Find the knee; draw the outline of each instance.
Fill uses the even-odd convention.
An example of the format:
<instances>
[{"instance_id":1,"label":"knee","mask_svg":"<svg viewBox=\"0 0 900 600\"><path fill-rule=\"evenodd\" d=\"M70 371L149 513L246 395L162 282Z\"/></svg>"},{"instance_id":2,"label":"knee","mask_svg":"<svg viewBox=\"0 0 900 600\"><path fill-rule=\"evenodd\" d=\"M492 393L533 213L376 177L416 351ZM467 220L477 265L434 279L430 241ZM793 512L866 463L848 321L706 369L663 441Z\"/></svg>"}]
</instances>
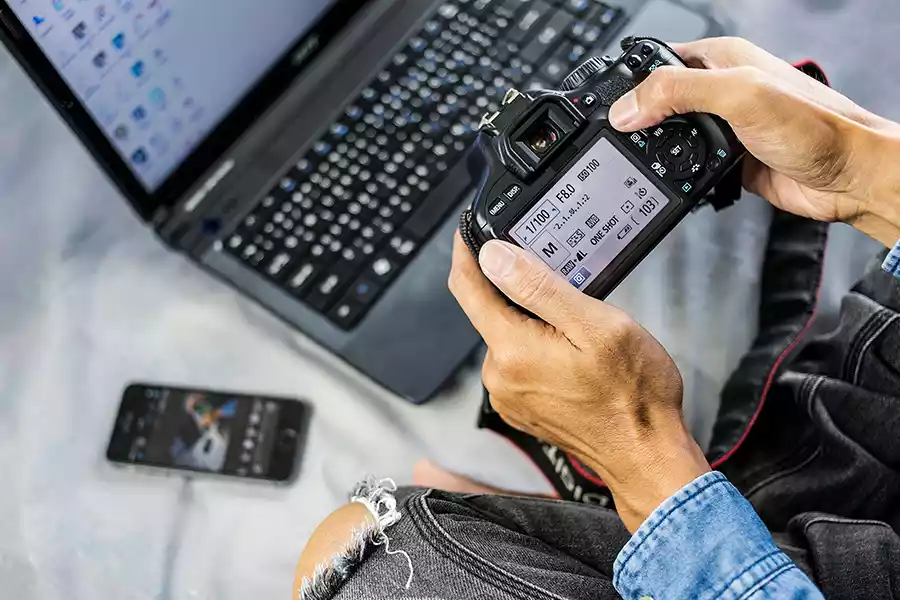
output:
<instances>
[{"instance_id":1,"label":"knee","mask_svg":"<svg viewBox=\"0 0 900 600\"><path fill-rule=\"evenodd\" d=\"M338 557L346 558L347 552L353 550L353 545L364 543L359 534L378 524L366 506L358 502L351 502L333 512L316 528L304 549L295 572L293 599L297 598L304 581L311 582L318 569L330 569Z\"/></svg>"}]
</instances>

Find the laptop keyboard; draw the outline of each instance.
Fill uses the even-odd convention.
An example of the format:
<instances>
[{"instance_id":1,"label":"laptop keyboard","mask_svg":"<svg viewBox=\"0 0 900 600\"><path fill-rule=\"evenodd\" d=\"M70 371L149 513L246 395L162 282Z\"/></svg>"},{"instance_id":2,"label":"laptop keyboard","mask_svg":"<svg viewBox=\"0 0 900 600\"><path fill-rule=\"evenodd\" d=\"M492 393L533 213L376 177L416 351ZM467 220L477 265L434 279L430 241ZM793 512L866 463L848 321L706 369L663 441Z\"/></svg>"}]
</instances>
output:
<instances>
[{"instance_id":1,"label":"laptop keyboard","mask_svg":"<svg viewBox=\"0 0 900 600\"><path fill-rule=\"evenodd\" d=\"M622 11L593 0L459 0L443 3L425 24L359 94L328 129L247 216L233 234L222 242L225 250L343 329L353 328L392 283L458 201L431 194L473 141L481 114L498 109L497 101L510 86L527 89L554 87L588 55L597 54L623 19Z\"/></svg>"}]
</instances>

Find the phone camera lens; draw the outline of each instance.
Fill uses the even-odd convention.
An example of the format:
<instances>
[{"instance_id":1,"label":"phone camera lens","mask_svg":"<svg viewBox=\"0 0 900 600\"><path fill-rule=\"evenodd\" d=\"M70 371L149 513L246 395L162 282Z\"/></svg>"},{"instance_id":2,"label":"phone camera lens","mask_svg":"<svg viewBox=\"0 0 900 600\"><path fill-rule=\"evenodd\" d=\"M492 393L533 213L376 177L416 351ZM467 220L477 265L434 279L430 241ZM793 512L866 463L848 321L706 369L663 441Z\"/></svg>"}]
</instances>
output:
<instances>
[{"instance_id":1,"label":"phone camera lens","mask_svg":"<svg viewBox=\"0 0 900 600\"><path fill-rule=\"evenodd\" d=\"M547 124L543 124L538 128L529 136L528 141L529 148L537 155L541 156L548 152L558 140L558 136L555 130Z\"/></svg>"}]
</instances>

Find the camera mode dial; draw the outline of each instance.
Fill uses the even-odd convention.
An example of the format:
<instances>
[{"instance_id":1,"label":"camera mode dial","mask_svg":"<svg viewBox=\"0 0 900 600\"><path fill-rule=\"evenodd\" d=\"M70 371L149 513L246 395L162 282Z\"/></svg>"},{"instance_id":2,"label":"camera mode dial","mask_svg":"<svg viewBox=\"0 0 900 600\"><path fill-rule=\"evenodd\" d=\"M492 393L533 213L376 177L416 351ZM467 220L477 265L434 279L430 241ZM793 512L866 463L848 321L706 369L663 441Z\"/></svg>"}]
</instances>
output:
<instances>
[{"instance_id":1,"label":"camera mode dial","mask_svg":"<svg viewBox=\"0 0 900 600\"><path fill-rule=\"evenodd\" d=\"M560 89L565 92L568 92L578 88L587 80L596 74L606 69L606 65L601 59L594 57L589 57L587 60L569 74L560 85Z\"/></svg>"}]
</instances>

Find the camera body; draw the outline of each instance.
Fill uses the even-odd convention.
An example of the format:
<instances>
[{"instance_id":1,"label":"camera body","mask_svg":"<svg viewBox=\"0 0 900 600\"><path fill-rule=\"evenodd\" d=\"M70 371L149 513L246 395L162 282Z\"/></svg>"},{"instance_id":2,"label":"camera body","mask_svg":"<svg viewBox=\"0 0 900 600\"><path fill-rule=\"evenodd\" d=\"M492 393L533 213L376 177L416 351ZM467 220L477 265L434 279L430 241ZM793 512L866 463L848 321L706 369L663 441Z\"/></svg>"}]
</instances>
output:
<instances>
[{"instance_id":1,"label":"camera body","mask_svg":"<svg viewBox=\"0 0 900 600\"><path fill-rule=\"evenodd\" d=\"M746 153L727 123L714 115L692 114L672 118L655 127L628 135L614 130L608 122L609 106L659 67L666 65L687 67L666 44L651 38L628 38L618 59L590 58L567 77L559 91L542 90L529 95L510 89L499 111L483 116L478 139L468 161L478 188L473 204L462 214L460 232L469 249L477 256L481 246L491 239L506 240L530 251L583 292L604 299L680 220L698 205Z\"/></svg>"}]
</instances>

